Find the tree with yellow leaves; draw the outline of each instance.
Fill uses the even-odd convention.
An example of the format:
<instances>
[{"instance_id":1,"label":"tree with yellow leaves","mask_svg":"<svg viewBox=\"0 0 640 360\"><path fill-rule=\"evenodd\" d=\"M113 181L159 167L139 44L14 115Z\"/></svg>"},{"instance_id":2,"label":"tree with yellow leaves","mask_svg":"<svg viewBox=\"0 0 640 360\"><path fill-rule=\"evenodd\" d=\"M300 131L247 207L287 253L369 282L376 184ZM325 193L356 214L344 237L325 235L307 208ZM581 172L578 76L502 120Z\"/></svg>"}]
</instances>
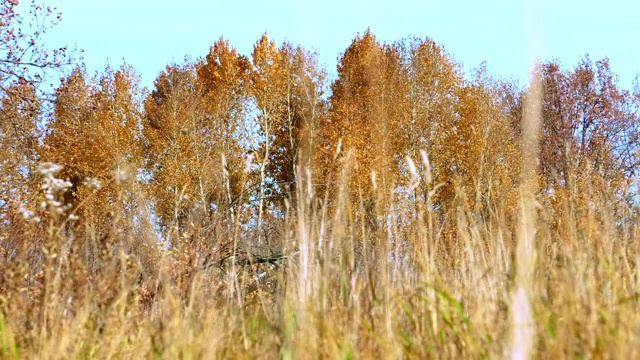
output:
<instances>
[{"instance_id":1,"label":"tree with yellow leaves","mask_svg":"<svg viewBox=\"0 0 640 360\"><path fill-rule=\"evenodd\" d=\"M110 218L119 211L128 212L131 208L130 190L134 187L143 161L141 138L142 112L138 77L131 67L125 66L118 70L108 68L90 83L86 82L86 76L82 70L78 68L66 79L56 92L56 101L53 120L48 126L48 131L40 155L42 160L61 165L63 169L58 176L71 182L72 187L66 194L65 202L74 206L74 212L82 217L85 225L89 224L106 225L108 229L96 229L95 233L102 233L109 229Z\"/></svg>"},{"instance_id":2,"label":"tree with yellow leaves","mask_svg":"<svg viewBox=\"0 0 640 360\"><path fill-rule=\"evenodd\" d=\"M254 130L254 136L251 142L251 149L256 166L258 211L257 220L259 225L271 213L284 211L284 199L294 200L299 167L310 170L314 139L317 123L324 114L323 86L325 75L318 68L314 55L290 44L286 43L279 47L264 34L255 45L252 55L252 68L248 92L255 107L255 112L251 120Z\"/></svg>"},{"instance_id":3,"label":"tree with yellow leaves","mask_svg":"<svg viewBox=\"0 0 640 360\"><path fill-rule=\"evenodd\" d=\"M325 169L324 178L336 178L342 161L332 161L338 149L338 144L341 144L339 159L348 154L352 155L353 167L350 176L349 186L354 204L362 198L372 216L377 192L388 197L394 182L394 140L394 119L389 118L392 100L388 85L386 70L394 67L386 64L387 60L398 61L397 57L386 55L384 48L370 31L366 31L362 36L358 35L343 55L338 66L338 76L332 85L329 117L323 121L321 129L322 139L317 151L318 162L316 169L320 168Z\"/></svg>"},{"instance_id":4,"label":"tree with yellow leaves","mask_svg":"<svg viewBox=\"0 0 640 360\"><path fill-rule=\"evenodd\" d=\"M248 61L225 41L221 39L212 46L206 58L195 63L168 66L155 80L155 88L145 101L146 118L144 124L144 132L148 145L147 150L149 162L148 167L151 174L151 187L155 196L156 209L163 225L172 234L200 231L219 219L229 219L233 224L245 191L244 152L241 145L245 112L245 85L248 68Z\"/></svg>"}]
</instances>

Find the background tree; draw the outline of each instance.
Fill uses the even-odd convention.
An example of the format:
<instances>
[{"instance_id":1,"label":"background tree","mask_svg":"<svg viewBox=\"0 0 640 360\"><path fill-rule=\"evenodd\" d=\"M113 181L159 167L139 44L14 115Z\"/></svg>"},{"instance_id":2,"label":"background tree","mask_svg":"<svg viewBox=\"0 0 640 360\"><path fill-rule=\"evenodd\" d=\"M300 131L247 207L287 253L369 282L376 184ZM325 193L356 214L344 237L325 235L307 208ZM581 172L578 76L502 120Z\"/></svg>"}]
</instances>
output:
<instances>
[{"instance_id":1,"label":"background tree","mask_svg":"<svg viewBox=\"0 0 640 360\"><path fill-rule=\"evenodd\" d=\"M449 184L442 189L441 198L447 202L456 197L472 208L478 210L496 199L501 199L510 206L515 206L519 171L517 132L512 126L507 105L500 101L499 92L509 90L480 70L475 79L458 88L457 93L457 101L454 106L454 116L450 122L440 127L441 149L435 156L439 177Z\"/></svg>"},{"instance_id":2,"label":"background tree","mask_svg":"<svg viewBox=\"0 0 640 360\"><path fill-rule=\"evenodd\" d=\"M212 46L210 52L204 60L191 64L169 66L155 81L155 88L145 102L146 119L144 129L148 145L149 168L153 176L152 187L156 202L156 209L163 225L174 235L181 234L186 235L201 231L208 232L217 230L216 221L226 218L234 222L238 206L242 200L244 188L244 154L241 148L244 113L244 86L248 64L246 58L242 57L225 41L221 39Z\"/></svg>"},{"instance_id":3,"label":"background tree","mask_svg":"<svg viewBox=\"0 0 640 360\"><path fill-rule=\"evenodd\" d=\"M209 145L211 141L205 132L206 124L202 99L198 91L197 80L194 65L187 64L183 66L176 65L168 66L154 82L154 90L145 101L145 122L144 131L149 162L149 170L152 175L151 187L155 202L155 207L162 224L179 226L187 216L192 215L190 211L197 207L207 216L211 210L208 198L212 196L212 188L220 182L214 171L220 169L219 161L215 163ZM218 196L222 193L218 185Z\"/></svg>"},{"instance_id":4,"label":"background tree","mask_svg":"<svg viewBox=\"0 0 640 360\"><path fill-rule=\"evenodd\" d=\"M325 168L324 178L337 178L341 162L333 161L339 142L342 147L340 156L351 153L354 166L350 175L349 187L353 202L358 204L360 196L368 208L369 213L372 217L376 191L386 196L390 194L394 180L394 158L396 153L393 131L396 119L389 118L387 111L393 101L386 83L388 66L386 60L397 61L399 57L385 54L385 49L370 31L366 31L362 36L358 35L343 55L338 64L338 76L331 86L330 109L328 117L321 125L322 141L319 145L318 152L319 162L316 169Z\"/></svg>"},{"instance_id":5,"label":"background tree","mask_svg":"<svg viewBox=\"0 0 640 360\"><path fill-rule=\"evenodd\" d=\"M30 181L29 177L36 160L38 145L38 134L37 123L40 119L41 112L39 107L40 101L37 96L35 88L31 84L24 83L20 85L13 85L0 101L0 152L6 155L0 162L0 191L3 195L0 201L0 209L8 209L10 197L14 199L22 197L19 188L26 182Z\"/></svg>"},{"instance_id":6,"label":"background tree","mask_svg":"<svg viewBox=\"0 0 640 360\"><path fill-rule=\"evenodd\" d=\"M442 47L430 39L409 38L395 45L402 54L407 75L407 115L401 125L402 130L401 137L405 151L404 156L410 156L419 166L418 173L423 174L425 170L420 151L426 151L431 163L433 178L430 186L421 178L417 195L424 197L432 190L428 187L438 184L451 184L451 179L446 172L451 158L443 152L448 140L458 141L454 138L447 139L447 134L452 131L453 123L456 119L455 108L459 101L460 89L463 85L463 78L460 67ZM446 186L437 193L435 206L440 208L444 199L451 199L454 192L451 186Z\"/></svg>"},{"instance_id":7,"label":"background tree","mask_svg":"<svg viewBox=\"0 0 640 360\"><path fill-rule=\"evenodd\" d=\"M611 71L608 58L595 62L586 57L574 70L569 72L561 70L559 64L553 62L543 65L545 96L543 119L543 129L545 136L543 140L542 167L546 181L550 186L559 187L571 186L576 171L589 165L605 178L616 179L634 174L637 167L637 160L635 153L638 143L638 117L637 110L633 105L633 98L629 92L618 87L616 75Z\"/></svg>"},{"instance_id":8,"label":"background tree","mask_svg":"<svg viewBox=\"0 0 640 360\"><path fill-rule=\"evenodd\" d=\"M637 152L639 137L639 127L638 108L631 93L617 85L617 76L611 71L608 58L593 62L587 55L573 71L562 70L557 62L542 64L544 99L540 161L542 177L542 196L553 205L556 212L568 215L574 224L590 209L584 197L588 195L585 189L593 189L596 183L597 188L618 194L621 204L629 204L634 196L629 192L632 177L637 174L638 162ZM574 239L578 229L566 229Z\"/></svg>"},{"instance_id":9,"label":"background tree","mask_svg":"<svg viewBox=\"0 0 640 360\"><path fill-rule=\"evenodd\" d=\"M71 182L72 186L64 202L75 205L75 211L83 220L83 224L88 227L99 226L88 230L94 236L105 236L115 230L113 219L115 213L122 218L132 216L133 200L138 173L144 158L142 154L140 129L142 124L141 93L138 87L139 79L132 68L125 66L118 70L108 69L88 84L84 72L78 68L66 79L57 91L53 122L48 124L48 131L40 155L42 160L58 164L64 167L58 176Z\"/></svg>"},{"instance_id":10,"label":"background tree","mask_svg":"<svg viewBox=\"0 0 640 360\"><path fill-rule=\"evenodd\" d=\"M258 209L257 222L258 228L262 227L266 211L274 207L272 195L278 189L278 185L268 172L269 166L276 150L274 144L277 132L285 128L285 123L288 110L286 100L286 89L288 85L288 80L283 55L279 51L274 41L270 40L265 32L254 46L252 54L252 66L249 91L251 98L255 105L254 123L256 132L252 138L252 149L257 167L258 187L257 195Z\"/></svg>"},{"instance_id":11,"label":"background tree","mask_svg":"<svg viewBox=\"0 0 640 360\"><path fill-rule=\"evenodd\" d=\"M69 56L66 47L52 50L47 49L42 40L48 30L56 26L61 18L54 8L42 6L34 2L22 4L18 1L2 0L0 4L0 150L3 154L0 164L0 223L7 226L1 227L0 238L4 231L17 224L8 218L21 218L20 210L25 208L27 199L33 197L34 191L32 173L36 166L38 146L43 134L42 124L47 113L45 98L49 100L49 89L44 82L52 73L57 73L75 60Z\"/></svg>"},{"instance_id":12,"label":"background tree","mask_svg":"<svg viewBox=\"0 0 640 360\"><path fill-rule=\"evenodd\" d=\"M281 98L271 100L282 103L277 123L280 125L275 128L273 143L273 155L270 160L267 169L277 185L278 194L282 198L288 197L292 198L296 191L296 179L299 174L297 170L300 165L309 167L313 142L313 133L315 129L317 120L323 113L324 108L322 98L323 93L322 88L323 75L317 67L314 56L300 47L296 47L286 42L279 49L282 72L276 75L282 77L282 81L275 81L283 87L279 90Z\"/></svg>"},{"instance_id":13,"label":"background tree","mask_svg":"<svg viewBox=\"0 0 640 360\"><path fill-rule=\"evenodd\" d=\"M39 187L32 176L37 159L39 131L36 126L41 117L39 102L35 88L30 84L25 83L11 87L0 99L0 155L0 210L0 246L7 253L16 254L19 250L28 246L20 238L34 236L28 233L27 223L34 217L32 203Z\"/></svg>"},{"instance_id":14,"label":"background tree","mask_svg":"<svg viewBox=\"0 0 640 360\"><path fill-rule=\"evenodd\" d=\"M207 119L211 122L212 130L211 134L218 137L218 155L221 159L223 167L224 184L226 193L226 205L233 221L237 209L245 208L248 190L246 170L247 159L243 144L249 143L246 125L248 95L247 90L250 67L249 61L246 56L241 55L226 41L220 39L212 47L203 64L197 67L198 81L201 88Z\"/></svg>"},{"instance_id":15,"label":"background tree","mask_svg":"<svg viewBox=\"0 0 640 360\"><path fill-rule=\"evenodd\" d=\"M0 51L3 55L0 61L0 93L8 93L18 89L12 86L17 83L28 84L36 87L47 78L47 71L54 69L59 69L74 62L74 58L70 57L66 47L55 49L51 52L42 45L42 39L50 29L56 26L61 20L61 14L55 12L55 8L48 6L41 5L33 1L27 6L15 0L2 0L0 4ZM28 12L28 17L23 16Z\"/></svg>"},{"instance_id":16,"label":"background tree","mask_svg":"<svg viewBox=\"0 0 640 360\"><path fill-rule=\"evenodd\" d=\"M258 149L258 175L261 183L259 199L263 199L276 209L284 211L284 198L293 199L296 188L297 168L302 165L310 169L314 134L317 120L324 112L323 89L324 74L318 69L315 56L301 48L285 42L279 49L265 34L255 45L252 57L253 67L251 75L251 95L256 107L255 123L260 135L253 146Z\"/></svg>"}]
</instances>

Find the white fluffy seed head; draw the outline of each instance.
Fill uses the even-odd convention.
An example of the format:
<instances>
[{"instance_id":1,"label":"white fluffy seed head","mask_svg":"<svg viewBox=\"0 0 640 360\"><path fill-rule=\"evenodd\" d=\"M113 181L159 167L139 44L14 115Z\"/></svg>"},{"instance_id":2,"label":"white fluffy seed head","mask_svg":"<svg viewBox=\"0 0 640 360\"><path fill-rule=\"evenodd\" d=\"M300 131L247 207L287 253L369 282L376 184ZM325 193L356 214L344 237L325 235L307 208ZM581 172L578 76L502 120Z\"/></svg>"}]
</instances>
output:
<instances>
[{"instance_id":1,"label":"white fluffy seed head","mask_svg":"<svg viewBox=\"0 0 640 360\"><path fill-rule=\"evenodd\" d=\"M99 179L95 178L86 178L84 182L84 185L91 188L100 189L102 186L101 182Z\"/></svg>"},{"instance_id":2,"label":"white fluffy seed head","mask_svg":"<svg viewBox=\"0 0 640 360\"><path fill-rule=\"evenodd\" d=\"M62 170L63 168L62 166L54 163L49 162L45 162L40 164L37 168L37 172L43 176L52 176L56 174Z\"/></svg>"}]
</instances>

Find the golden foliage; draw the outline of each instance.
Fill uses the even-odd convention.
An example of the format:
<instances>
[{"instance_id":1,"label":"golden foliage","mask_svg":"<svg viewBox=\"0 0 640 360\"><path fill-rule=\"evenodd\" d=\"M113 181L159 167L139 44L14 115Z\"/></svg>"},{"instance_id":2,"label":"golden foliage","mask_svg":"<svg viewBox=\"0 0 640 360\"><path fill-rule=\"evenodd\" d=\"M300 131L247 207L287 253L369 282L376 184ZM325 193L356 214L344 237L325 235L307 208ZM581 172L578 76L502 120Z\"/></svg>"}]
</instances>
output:
<instances>
[{"instance_id":1,"label":"golden foliage","mask_svg":"<svg viewBox=\"0 0 640 360\"><path fill-rule=\"evenodd\" d=\"M86 80L86 76L81 69L76 69L57 90L53 121L48 126L48 132L41 150L41 160L55 163L63 166L63 170L58 176L71 182L72 186L64 201L78 207L78 212L88 216L91 212L96 217L101 218L113 210L114 206L119 207L118 193L124 188L135 182L144 160L141 139L142 114L137 76L131 67L124 66L117 71L107 68L103 74L97 77L89 84Z\"/></svg>"}]
</instances>

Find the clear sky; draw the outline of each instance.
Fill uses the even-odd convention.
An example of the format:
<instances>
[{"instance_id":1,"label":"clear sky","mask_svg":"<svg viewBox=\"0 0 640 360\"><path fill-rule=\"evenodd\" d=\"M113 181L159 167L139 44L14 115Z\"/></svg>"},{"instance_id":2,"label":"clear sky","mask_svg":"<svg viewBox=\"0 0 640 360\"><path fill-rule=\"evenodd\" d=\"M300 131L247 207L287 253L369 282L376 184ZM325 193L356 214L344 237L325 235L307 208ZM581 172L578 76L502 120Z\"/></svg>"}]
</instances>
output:
<instances>
[{"instance_id":1,"label":"clear sky","mask_svg":"<svg viewBox=\"0 0 640 360\"><path fill-rule=\"evenodd\" d=\"M466 70L473 69L486 59L490 72L525 81L534 54L546 60L556 58L566 67L574 67L586 52L595 60L607 56L623 87L631 88L632 80L640 70L640 2L633 0L583 1L565 0L533 0L439 1L378 0L269 1L265 0L235 0L217 1L195 0L112 0L108 1L74 0L43 0L63 13L63 22L51 32L47 40L49 45L69 44L85 50L85 63L90 71L102 70L107 62L117 67L125 60L141 73L144 86L150 86L158 73L168 64L174 61L180 62L186 54L194 58L206 55L211 45L221 36L229 40L242 54L250 55L253 45L265 31L279 44L284 40L316 50L329 71L334 72L337 59L356 35L368 28L383 42L390 42L412 35L431 38L443 45ZM532 33L538 33L538 47L532 39Z\"/></svg>"}]
</instances>

